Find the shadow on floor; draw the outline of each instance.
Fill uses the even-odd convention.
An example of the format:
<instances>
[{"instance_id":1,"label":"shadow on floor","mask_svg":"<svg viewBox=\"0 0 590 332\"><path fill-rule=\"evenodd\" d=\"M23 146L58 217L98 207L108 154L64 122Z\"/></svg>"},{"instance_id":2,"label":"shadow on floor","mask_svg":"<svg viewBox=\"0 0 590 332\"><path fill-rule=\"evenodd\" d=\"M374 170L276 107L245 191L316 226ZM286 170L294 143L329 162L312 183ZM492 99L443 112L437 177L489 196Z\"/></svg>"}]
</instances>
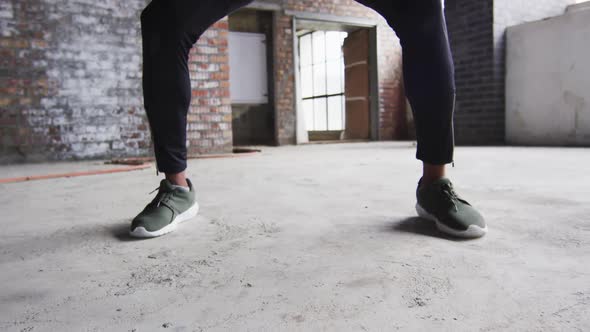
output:
<instances>
[{"instance_id":1,"label":"shadow on floor","mask_svg":"<svg viewBox=\"0 0 590 332\"><path fill-rule=\"evenodd\" d=\"M77 224L67 228L61 228L49 229L40 235L11 237L0 246L1 252L0 259L0 263L15 261L23 261L32 257L37 257L46 253L55 253L74 250L79 250L79 248L104 248L110 241L105 242L104 239L112 238L116 241L124 242L142 240L134 238L128 235L130 220L123 219L109 225Z\"/></svg>"},{"instance_id":2,"label":"shadow on floor","mask_svg":"<svg viewBox=\"0 0 590 332\"><path fill-rule=\"evenodd\" d=\"M398 232L411 233L426 236L439 238L459 242L468 241L469 239L458 238L443 233L438 230L434 222L418 217L408 217L394 222L389 225L388 230Z\"/></svg>"},{"instance_id":3,"label":"shadow on floor","mask_svg":"<svg viewBox=\"0 0 590 332\"><path fill-rule=\"evenodd\" d=\"M130 221L123 221L115 224L111 225L108 226L108 230L113 237L118 240L122 242L137 241L141 241L146 239L130 237L129 233Z\"/></svg>"}]
</instances>

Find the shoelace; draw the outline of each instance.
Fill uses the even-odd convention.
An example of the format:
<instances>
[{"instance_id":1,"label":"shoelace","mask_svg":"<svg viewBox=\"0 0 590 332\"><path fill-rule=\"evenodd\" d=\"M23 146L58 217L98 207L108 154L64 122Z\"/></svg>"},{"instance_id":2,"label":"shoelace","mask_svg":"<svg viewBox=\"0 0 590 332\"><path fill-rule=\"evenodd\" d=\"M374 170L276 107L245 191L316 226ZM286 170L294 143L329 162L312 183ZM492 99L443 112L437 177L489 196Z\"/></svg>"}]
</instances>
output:
<instances>
[{"instance_id":1,"label":"shoelace","mask_svg":"<svg viewBox=\"0 0 590 332\"><path fill-rule=\"evenodd\" d=\"M455 211L456 212L458 211L457 204L460 198L456 193L453 188L451 184L443 184L441 187L441 192L446 201L452 204Z\"/></svg>"},{"instance_id":2,"label":"shoelace","mask_svg":"<svg viewBox=\"0 0 590 332\"><path fill-rule=\"evenodd\" d=\"M163 201L164 205L169 199L172 193L173 192L158 192L158 193L155 198L154 198L150 204L154 205L155 203L155 207L159 207ZM152 191L148 194L151 194L156 191L160 189L160 187L157 187Z\"/></svg>"}]
</instances>

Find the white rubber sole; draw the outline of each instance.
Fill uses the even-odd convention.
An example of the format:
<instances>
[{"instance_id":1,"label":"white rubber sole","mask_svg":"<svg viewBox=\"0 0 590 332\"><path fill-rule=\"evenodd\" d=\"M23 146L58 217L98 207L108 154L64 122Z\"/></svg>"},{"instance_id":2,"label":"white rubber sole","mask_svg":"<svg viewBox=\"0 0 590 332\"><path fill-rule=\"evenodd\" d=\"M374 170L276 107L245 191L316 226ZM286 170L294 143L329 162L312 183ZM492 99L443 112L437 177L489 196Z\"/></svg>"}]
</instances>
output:
<instances>
[{"instance_id":1,"label":"white rubber sole","mask_svg":"<svg viewBox=\"0 0 590 332\"><path fill-rule=\"evenodd\" d=\"M143 227L137 227L132 231L128 232L130 236L138 238L150 238L162 236L175 230L179 224L192 218L196 216L199 210L199 206L196 201L194 205L184 212L176 216L176 218L168 225L161 229L157 231L152 232L148 231Z\"/></svg>"},{"instance_id":2,"label":"white rubber sole","mask_svg":"<svg viewBox=\"0 0 590 332\"><path fill-rule=\"evenodd\" d=\"M487 232L487 225L484 229L476 225L470 225L467 230L463 231L458 231L451 228L443 224L433 215L429 213L424 209L416 202L416 210L419 216L429 220L434 221L438 230L442 232L456 237L465 238L478 238L484 236Z\"/></svg>"}]
</instances>

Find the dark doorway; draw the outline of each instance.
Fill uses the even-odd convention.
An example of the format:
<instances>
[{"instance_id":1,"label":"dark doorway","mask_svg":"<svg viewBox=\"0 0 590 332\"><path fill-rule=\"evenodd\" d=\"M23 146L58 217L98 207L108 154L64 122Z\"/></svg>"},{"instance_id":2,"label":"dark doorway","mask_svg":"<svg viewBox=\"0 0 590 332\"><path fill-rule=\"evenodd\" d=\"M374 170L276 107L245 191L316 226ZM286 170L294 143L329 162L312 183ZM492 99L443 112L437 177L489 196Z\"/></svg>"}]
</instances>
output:
<instances>
[{"instance_id":1,"label":"dark doorway","mask_svg":"<svg viewBox=\"0 0 590 332\"><path fill-rule=\"evenodd\" d=\"M229 27L230 79L230 87L232 103L232 129L234 146L253 145L275 145L275 135L272 69L271 65L272 55L272 12L249 9L243 9L233 13L228 17Z\"/></svg>"}]
</instances>

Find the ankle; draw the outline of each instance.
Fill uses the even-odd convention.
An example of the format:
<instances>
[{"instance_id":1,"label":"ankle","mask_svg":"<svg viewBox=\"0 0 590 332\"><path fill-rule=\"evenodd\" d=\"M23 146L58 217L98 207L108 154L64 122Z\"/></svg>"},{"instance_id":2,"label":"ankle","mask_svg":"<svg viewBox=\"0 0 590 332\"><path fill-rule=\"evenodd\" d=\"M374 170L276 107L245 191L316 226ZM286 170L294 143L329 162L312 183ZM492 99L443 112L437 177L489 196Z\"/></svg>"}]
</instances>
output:
<instances>
[{"instance_id":1,"label":"ankle","mask_svg":"<svg viewBox=\"0 0 590 332\"><path fill-rule=\"evenodd\" d=\"M185 172L180 172L182 173L172 174L166 174L166 178L171 184L181 186L185 187L189 187L188 183L186 179Z\"/></svg>"},{"instance_id":2,"label":"ankle","mask_svg":"<svg viewBox=\"0 0 590 332\"><path fill-rule=\"evenodd\" d=\"M445 176L422 176L422 178L420 180L420 187L426 186L444 177Z\"/></svg>"},{"instance_id":3,"label":"ankle","mask_svg":"<svg viewBox=\"0 0 590 332\"><path fill-rule=\"evenodd\" d=\"M432 183L440 179L445 177L445 165L437 165L425 163L423 165L423 175L420 181L421 185L427 185Z\"/></svg>"}]
</instances>

